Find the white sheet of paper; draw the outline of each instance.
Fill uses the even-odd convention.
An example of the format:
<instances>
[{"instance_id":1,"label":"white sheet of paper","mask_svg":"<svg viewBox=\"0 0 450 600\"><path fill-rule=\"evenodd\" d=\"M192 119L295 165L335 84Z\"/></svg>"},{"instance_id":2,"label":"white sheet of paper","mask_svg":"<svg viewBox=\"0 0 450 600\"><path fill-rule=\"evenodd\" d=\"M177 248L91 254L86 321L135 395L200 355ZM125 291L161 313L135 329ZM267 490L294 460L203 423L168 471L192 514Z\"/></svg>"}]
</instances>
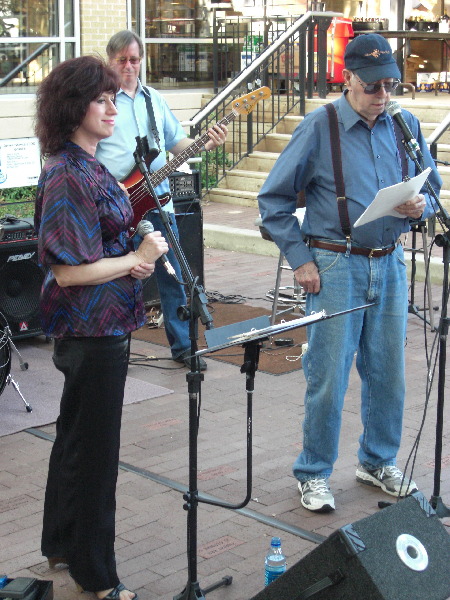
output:
<instances>
[{"instance_id":1,"label":"white sheet of paper","mask_svg":"<svg viewBox=\"0 0 450 600\"><path fill-rule=\"evenodd\" d=\"M413 198L419 193L431 171L430 166L421 173L415 177L407 181L379 190L374 199L365 211L354 224L355 227L368 223L378 218L386 216L392 216L400 218L405 218L393 209L394 208Z\"/></svg>"}]
</instances>

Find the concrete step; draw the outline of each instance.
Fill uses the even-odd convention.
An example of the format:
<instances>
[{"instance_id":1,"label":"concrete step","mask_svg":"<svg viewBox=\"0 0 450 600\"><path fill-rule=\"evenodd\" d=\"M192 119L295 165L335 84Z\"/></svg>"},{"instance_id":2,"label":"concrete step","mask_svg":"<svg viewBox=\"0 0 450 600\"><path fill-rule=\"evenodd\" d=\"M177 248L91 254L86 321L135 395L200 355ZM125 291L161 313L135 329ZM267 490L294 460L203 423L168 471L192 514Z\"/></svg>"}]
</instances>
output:
<instances>
[{"instance_id":1,"label":"concrete step","mask_svg":"<svg viewBox=\"0 0 450 600\"><path fill-rule=\"evenodd\" d=\"M288 115L276 126L276 132L282 134L292 134L299 123L303 120L303 116Z\"/></svg>"},{"instance_id":2,"label":"concrete step","mask_svg":"<svg viewBox=\"0 0 450 600\"><path fill-rule=\"evenodd\" d=\"M438 159L450 162L450 144L442 143L438 143Z\"/></svg>"},{"instance_id":3,"label":"concrete step","mask_svg":"<svg viewBox=\"0 0 450 600\"><path fill-rule=\"evenodd\" d=\"M292 137L291 134L279 133L270 133L255 147L259 151L264 151L272 153L280 153L286 146Z\"/></svg>"},{"instance_id":4,"label":"concrete step","mask_svg":"<svg viewBox=\"0 0 450 600\"><path fill-rule=\"evenodd\" d=\"M249 191L258 193L262 185L267 178L268 172L252 171L241 169L234 169L227 172L226 177L219 183L219 188L231 189L241 191Z\"/></svg>"},{"instance_id":5,"label":"concrete step","mask_svg":"<svg viewBox=\"0 0 450 600\"><path fill-rule=\"evenodd\" d=\"M258 192L254 191L240 190L230 189L223 187L225 188L213 188L204 196L204 201L217 203L230 204L243 207L251 207L257 210L258 206L257 198Z\"/></svg>"},{"instance_id":6,"label":"concrete step","mask_svg":"<svg viewBox=\"0 0 450 600\"><path fill-rule=\"evenodd\" d=\"M272 152L274 153L259 151L255 151L245 158L239 164L236 168L237 170L241 169L239 168L246 169L253 171L259 171L269 173L274 164L279 156L279 152Z\"/></svg>"},{"instance_id":7,"label":"concrete step","mask_svg":"<svg viewBox=\"0 0 450 600\"><path fill-rule=\"evenodd\" d=\"M450 190L450 167L439 165L438 166L438 171L443 181L443 189L448 190Z\"/></svg>"},{"instance_id":8,"label":"concrete step","mask_svg":"<svg viewBox=\"0 0 450 600\"><path fill-rule=\"evenodd\" d=\"M421 129L424 136L427 141L431 135L439 125L439 123L421 123ZM447 130L441 137L439 140L439 144L450 144L450 132Z\"/></svg>"},{"instance_id":9,"label":"concrete step","mask_svg":"<svg viewBox=\"0 0 450 600\"><path fill-rule=\"evenodd\" d=\"M244 229L223 225L204 223L203 228L204 243L206 247L210 247L225 250L275 257L280 254L275 244L267 241L262 238L258 230L254 230Z\"/></svg>"}]
</instances>

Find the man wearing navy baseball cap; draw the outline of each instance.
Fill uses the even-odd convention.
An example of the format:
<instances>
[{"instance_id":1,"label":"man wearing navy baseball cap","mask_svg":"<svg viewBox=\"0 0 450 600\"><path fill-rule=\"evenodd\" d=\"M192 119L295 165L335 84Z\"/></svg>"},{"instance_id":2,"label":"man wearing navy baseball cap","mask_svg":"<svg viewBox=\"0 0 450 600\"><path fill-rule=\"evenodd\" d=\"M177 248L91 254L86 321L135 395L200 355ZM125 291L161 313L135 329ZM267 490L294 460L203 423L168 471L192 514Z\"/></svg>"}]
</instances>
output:
<instances>
[{"instance_id":1,"label":"man wearing navy baseball cap","mask_svg":"<svg viewBox=\"0 0 450 600\"><path fill-rule=\"evenodd\" d=\"M401 75L392 53L391 45L379 34L364 34L355 38L347 45L344 55L344 62L345 68L343 72L348 92L347 99L357 113L368 120L369 127L373 127L375 119L384 112L386 104L390 98L389 94L396 89L401 80ZM385 93L379 94L382 86Z\"/></svg>"},{"instance_id":2,"label":"man wearing navy baseball cap","mask_svg":"<svg viewBox=\"0 0 450 600\"><path fill-rule=\"evenodd\" d=\"M359 76L365 81L370 82L376 81L383 78L392 78L400 80L401 75L393 55L391 47L385 38L378 34L365 34L359 36L354 39L347 45L344 56L345 67Z\"/></svg>"},{"instance_id":3,"label":"man wearing navy baseball cap","mask_svg":"<svg viewBox=\"0 0 450 600\"><path fill-rule=\"evenodd\" d=\"M258 196L263 223L287 259L299 283L307 293L306 307L307 315L325 310L328 315L359 307L364 308L312 324L308 328L308 348L302 363L306 379L302 450L292 466L304 508L322 513L335 509L335 500L329 484L337 458L344 403L354 356L361 381L361 430L357 439L346 439L346 443L356 443L356 480L393 496L402 497L418 488L410 476L405 477L396 464L401 439L405 386L404 368L408 297L406 267L399 237L410 230L410 219L426 218L433 213L432 201L426 189L399 206L393 213L356 228L355 223L372 201L379 190L416 175L416 164L406 155L401 140L402 132L385 110L392 91L398 86L401 76L388 43L380 34L359 35L348 44L344 57L345 91L337 100L306 115L272 169ZM421 149L424 168L431 167L429 181L437 194L442 184L417 120L410 112L403 111L403 116ZM306 211L301 228L295 216L297 194L303 190L306 198ZM336 484L348 496L346 479Z\"/></svg>"}]
</instances>

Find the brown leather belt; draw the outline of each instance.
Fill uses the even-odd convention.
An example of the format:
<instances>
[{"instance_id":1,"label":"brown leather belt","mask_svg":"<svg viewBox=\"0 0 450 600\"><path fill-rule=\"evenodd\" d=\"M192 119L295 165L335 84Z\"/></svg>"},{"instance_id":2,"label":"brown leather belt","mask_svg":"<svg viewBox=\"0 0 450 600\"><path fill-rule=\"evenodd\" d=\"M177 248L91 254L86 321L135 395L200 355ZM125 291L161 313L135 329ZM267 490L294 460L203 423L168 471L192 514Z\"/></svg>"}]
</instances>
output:
<instances>
[{"instance_id":1,"label":"brown leather belt","mask_svg":"<svg viewBox=\"0 0 450 600\"><path fill-rule=\"evenodd\" d=\"M396 247L395 244L387 248L377 249L373 249L362 247L352 245L350 251L351 254L366 256L366 257L373 258L381 257L392 253ZM319 248L332 251L345 253L348 247L344 244L339 244L312 239L309 239L309 246L312 247Z\"/></svg>"}]
</instances>

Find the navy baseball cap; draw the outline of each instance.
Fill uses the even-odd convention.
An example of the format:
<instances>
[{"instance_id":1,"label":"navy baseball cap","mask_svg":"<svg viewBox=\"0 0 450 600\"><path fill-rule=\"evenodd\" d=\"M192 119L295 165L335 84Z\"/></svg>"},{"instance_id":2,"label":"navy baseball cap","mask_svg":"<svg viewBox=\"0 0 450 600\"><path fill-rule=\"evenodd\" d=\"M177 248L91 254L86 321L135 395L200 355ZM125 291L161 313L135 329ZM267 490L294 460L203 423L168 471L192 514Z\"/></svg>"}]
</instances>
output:
<instances>
[{"instance_id":1,"label":"navy baseball cap","mask_svg":"<svg viewBox=\"0 0 450 600\"><path fill-rule=\"evenodd\" d=\"M345 49L344 58L345 68L353 72L362 80L366 83L372 83L387 78L392 78L401 80L401 75L392 53L392 48L384 37L378 34L371 33L359 35L349 42Z\"/></svg>"}]
</instances>

